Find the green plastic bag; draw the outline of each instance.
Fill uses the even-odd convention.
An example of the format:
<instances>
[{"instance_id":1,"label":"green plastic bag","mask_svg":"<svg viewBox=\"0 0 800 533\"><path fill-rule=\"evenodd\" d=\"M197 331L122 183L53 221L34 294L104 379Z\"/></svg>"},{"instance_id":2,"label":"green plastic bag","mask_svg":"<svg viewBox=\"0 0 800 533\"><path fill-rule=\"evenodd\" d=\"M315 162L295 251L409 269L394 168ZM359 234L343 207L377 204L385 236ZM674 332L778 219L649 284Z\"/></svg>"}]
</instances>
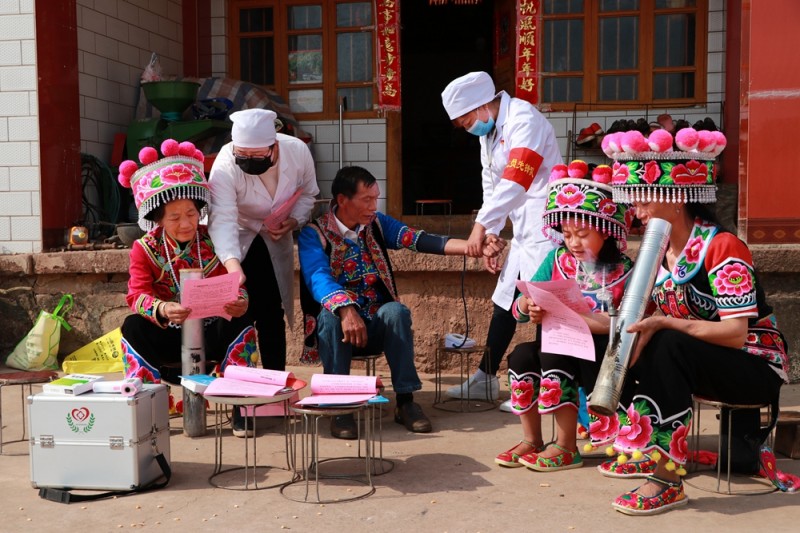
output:
<instances>
[{"instance_id":1,"label":"green plastic bag","mask_svg":"<svg viewBox=\"0 0 800 533\"><path fill-rule=\"evenodd\" d=\"M61 326L70 331L71 327L63 317L71 308L73 304L73 296L65 293L52 313L41 311L33 327L29 332L18 344L5 361L7 366L25 371L54 370L58 368L57 358L60 340Z\"/></svg>"}]
</instances>

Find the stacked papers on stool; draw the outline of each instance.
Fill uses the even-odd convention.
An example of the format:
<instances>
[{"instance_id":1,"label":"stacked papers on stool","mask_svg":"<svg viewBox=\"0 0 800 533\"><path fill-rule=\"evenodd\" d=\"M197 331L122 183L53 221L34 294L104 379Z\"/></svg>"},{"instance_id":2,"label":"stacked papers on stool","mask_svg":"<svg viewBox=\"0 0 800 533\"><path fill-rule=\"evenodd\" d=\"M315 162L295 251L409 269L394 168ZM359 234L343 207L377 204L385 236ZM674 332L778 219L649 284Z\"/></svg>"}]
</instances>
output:
<instances>
[{"instance_id":1,"label":"stacked papers on stool","mask_svg":"<svg viewBox=\"0 0 800 533\"><path fill-rule=\"evenodd\" d=\"M260 397L274 397L277 393L293 391L289 381L294 379L292 372L247 367L229 366L224 370L224 376L214 380L208 385L203 394L213 396Z\"/></svg>"},{"instance_id":2,"label":"stacked papers on stool","mask_svg":"<svg viewBox=\"0 0 800 533\"><path fill-rule=\"evenodd\" d=\"M310 387L311 395L304 398L297 403L298 405L327 407L355 405L367 402L377 396L382 385L379 376L359 376L328 374L314 374L311 379Z\"/></svg>"}]
</instances>

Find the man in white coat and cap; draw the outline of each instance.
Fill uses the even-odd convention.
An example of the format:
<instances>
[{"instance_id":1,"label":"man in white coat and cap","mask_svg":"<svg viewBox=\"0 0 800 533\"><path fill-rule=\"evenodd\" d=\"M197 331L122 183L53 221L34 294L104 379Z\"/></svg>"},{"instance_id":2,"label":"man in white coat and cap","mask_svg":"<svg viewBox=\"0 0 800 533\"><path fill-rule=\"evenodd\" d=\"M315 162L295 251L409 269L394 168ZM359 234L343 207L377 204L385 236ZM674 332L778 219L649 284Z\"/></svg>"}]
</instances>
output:
<instances>
[{"instance_id":1,"label":"man in white coat and cap","mask_svg":"<svg viewBox=\"0 0 800 533\"><path fill-rule=\"evenodd\" d=\"M462 384L448 389L447 394L452 397L497 398L499 394L499 382L496 374L516 329L516 321L510 310L514 299L517 279L530 280L553 245L542 232L542 215L545 209L547 181L552 167L563 162L552 125L534 106L524 100L510 97L504 90L497 93L492 78L485 72L473 72L453 80L442 92L443 105L454 125L480 137L482 172L483 204L477 215L468 243L468 254L476 257L487 235L499 235L509 218L513 227L513 236L508 256L503 266L492 298L494 307L486 343L488 348L476 373ZM499 268L495 259L485 259L487 269L495 274Z\"/></svg>"},{"instance_id":2,"label":"man in white coat and cap","mask_svg":"<svg viewBox=\"0 0 800 533\"><path fill-rule=\"evenodd\" d=\"M212 167L209 180L211 191L208 228L218 256L229 272L240 272L240 282L246 281L250 299L248 313L257 330L262 367L282 371L286 364L286 348L285 315L293 319L293 286L294 274L292 230L304 225L311 215L318 189L314 164L309 148L301 139L275 132L276 113L266 109L246 109L232 114L232 141L221 149Z\"/></svg>"}]
</instances>

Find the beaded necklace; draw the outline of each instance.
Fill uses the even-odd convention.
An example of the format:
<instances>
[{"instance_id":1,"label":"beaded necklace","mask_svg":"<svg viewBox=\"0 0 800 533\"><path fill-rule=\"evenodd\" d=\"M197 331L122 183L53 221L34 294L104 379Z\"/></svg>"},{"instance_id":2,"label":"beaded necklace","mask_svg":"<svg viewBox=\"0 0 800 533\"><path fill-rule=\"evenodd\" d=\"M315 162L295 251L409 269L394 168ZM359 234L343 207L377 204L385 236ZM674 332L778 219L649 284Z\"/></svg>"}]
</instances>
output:
<instances>
[{"instance_id":1,"label":"beaded necklace","mask_svg":"<svg viewBox=\"0 0 800 533\"><path fill-rule=\"evenodd\" d=\"M172 260L170 256L168 243L166 240L166 231L164 231L162 235L162 243L164 247L170 274L176 288L177 293L180 293L180 284L173 267ZM197 255L202 277L204 277L200 244L199 232L196 231ZM191 251L189 251L189 256L191 259Z\"/></svg>"}]
</instances>

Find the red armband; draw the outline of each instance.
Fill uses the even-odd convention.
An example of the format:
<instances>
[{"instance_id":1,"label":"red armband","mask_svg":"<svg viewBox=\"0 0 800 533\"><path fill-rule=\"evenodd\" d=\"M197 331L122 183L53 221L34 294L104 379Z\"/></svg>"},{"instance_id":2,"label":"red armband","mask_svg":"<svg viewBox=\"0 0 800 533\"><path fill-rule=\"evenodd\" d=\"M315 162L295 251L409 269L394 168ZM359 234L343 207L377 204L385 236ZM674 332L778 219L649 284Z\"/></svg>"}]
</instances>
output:
<instances>
[{"instance_id":1,"label":"red armband","mask_svg":"<svg viewBox=\"0 0 800 533\"><path fill-rule=\"evenodd\" d=\"M515 148L510 151L508 163L505 168L502 175L502 179L506 179L519 184L527 191L531 185L543 161L543 157L533 150L526 148Z\"/></svg>"}]
</instances>

